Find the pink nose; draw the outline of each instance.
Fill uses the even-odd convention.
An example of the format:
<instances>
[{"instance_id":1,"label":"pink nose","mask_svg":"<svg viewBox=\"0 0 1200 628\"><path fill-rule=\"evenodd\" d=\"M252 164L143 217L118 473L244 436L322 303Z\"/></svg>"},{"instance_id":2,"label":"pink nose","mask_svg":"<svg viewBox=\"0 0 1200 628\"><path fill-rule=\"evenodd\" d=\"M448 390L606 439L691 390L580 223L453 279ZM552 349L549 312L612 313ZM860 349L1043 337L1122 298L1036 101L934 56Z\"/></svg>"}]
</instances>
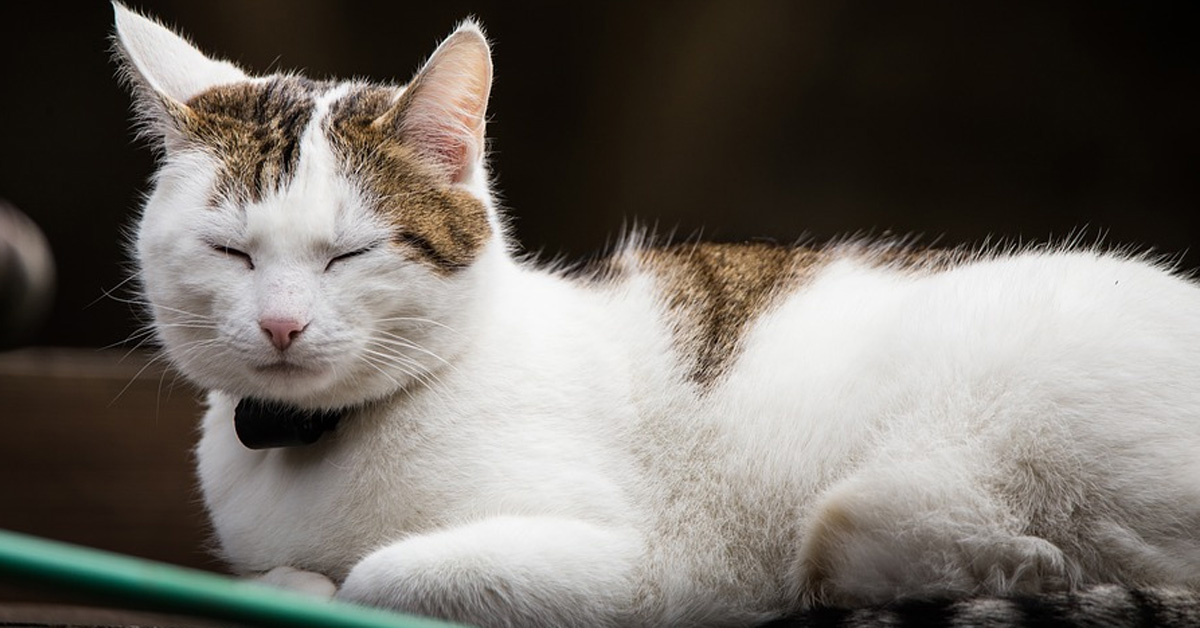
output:
<instances>
[{"instance_id":1,"label":"pink nose","mask_svg":"<svg viewBox=\"0 0 1200 628\"><path fill-rule=\"evenodd\" d=\"M260 327L278 350L283 351L287 349L308 325L292 319L284 319L268 318L260 320Z\"/></svg>"}]
</instances>

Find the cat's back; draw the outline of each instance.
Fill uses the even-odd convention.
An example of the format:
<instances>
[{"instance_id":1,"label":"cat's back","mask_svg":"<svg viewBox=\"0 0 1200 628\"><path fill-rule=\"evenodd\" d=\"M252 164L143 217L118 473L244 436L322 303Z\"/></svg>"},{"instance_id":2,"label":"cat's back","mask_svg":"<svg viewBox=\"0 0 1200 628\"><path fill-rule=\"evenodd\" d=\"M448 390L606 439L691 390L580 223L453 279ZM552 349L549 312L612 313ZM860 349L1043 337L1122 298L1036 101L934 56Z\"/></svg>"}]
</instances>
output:
<instances>
[{"instance_id":1,"label":"cat's back","mask_svg":"<svg viewBox=\"0 0 1200 628\"><path fill-rule=\"evenodd\" d=\"M1200 341L1200 292L1195 283L1157 260L1081 247L1044 247L1022 251L914 249L899 245L853 242L823 247L803 247L758 242L741 244L691 243L659 247L629 247L590 266L582 280L650 308L662 334L668 337L680 378L707 393L760 366L781 367L803 363L818 364L825 372L866 351L874 361L887 357L949 364L968 354L971 360L987 363L986 351L1022 353L1017 357L1036 360L1039 350L1075 346L1077 353L1112 351L1114 342L1152 342L1155 334L1169 335L1180 352Z\"/></svg>"},{"instance_id":2,"label":"cat's back","mask_svg":"<svg viewBox=\"0 0 1200 628\"><path fill-rule=\"evenodd\" d=\"M960 416L991 416L977 410L992 403L1034 422L1053 406L1070 414L1089 414L1096 429L1149 414L1175 424L1200 421L1200 396L1186 374L1200 371L1200 289L1191 281L1155 260L1083 247L1046 247L1016 251L926 250L851 242L822 248L791 247L772 244L682 244L665 247L631 247L603 260L586 280L616 295L614 300L647 309L654 331L629 348L635 385L678 391L671 400L685 427L715 426L758 451L760 443L847 458L884 425L931 429L943 424L961 427ZM644 339L657 337L657 350L669 354L667 374L638 371L653 351ZM666 418L670 407L643 413L643 417Z\"/></svg>"}]
</instances>

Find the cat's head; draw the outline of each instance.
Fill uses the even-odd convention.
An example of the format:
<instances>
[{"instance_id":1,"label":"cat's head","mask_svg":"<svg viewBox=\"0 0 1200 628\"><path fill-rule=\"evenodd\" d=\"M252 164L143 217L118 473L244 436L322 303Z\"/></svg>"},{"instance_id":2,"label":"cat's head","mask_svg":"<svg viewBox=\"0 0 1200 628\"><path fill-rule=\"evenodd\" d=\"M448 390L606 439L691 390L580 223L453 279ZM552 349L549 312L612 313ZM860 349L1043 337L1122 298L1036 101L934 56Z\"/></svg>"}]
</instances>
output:
<instances>
[{"instance_id":1,"label":"cat's head","mask_svg":"<svg viewBox=\"0 0 1200 628\"><path fill-rule=\"evenodd\" d=\"M207 388L321 408L353 404L432 377L455 350L462 323L489 259L505 255L501 222L490 197L485 162L484 120L491 79L490 49L477 24L467 21L445 40L407 86L311 80L292 74L252 77L228 62L211 58L160 24L114 3L118 58L132 91L142 131L160 151L160 165L139 222L133 247L141 285L158 337L172 362L187 376Z\"/></svg>"}]
</instances>

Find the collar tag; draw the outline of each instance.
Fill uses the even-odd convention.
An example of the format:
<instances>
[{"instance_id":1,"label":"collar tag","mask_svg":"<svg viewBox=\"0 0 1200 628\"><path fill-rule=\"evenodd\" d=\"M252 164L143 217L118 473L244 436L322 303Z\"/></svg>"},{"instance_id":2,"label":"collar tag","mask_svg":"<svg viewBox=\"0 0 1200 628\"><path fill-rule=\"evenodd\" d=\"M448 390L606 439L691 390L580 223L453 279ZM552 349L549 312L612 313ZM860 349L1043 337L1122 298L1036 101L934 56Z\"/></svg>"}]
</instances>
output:
<instances>
[{"instance_id":1,"label":"collar tag","mask_svg":"<svg viewBox=\"0 0 1200 628\"><path fill-rule=\"evenodd\" d=\"M234 423L238 438L245 447L255 450L309 445L318 441L324 433L335 429L344 413L341 409L323 411L302 409L276 402L244 397L235 408Z\"/></svg>"}]
</instances>

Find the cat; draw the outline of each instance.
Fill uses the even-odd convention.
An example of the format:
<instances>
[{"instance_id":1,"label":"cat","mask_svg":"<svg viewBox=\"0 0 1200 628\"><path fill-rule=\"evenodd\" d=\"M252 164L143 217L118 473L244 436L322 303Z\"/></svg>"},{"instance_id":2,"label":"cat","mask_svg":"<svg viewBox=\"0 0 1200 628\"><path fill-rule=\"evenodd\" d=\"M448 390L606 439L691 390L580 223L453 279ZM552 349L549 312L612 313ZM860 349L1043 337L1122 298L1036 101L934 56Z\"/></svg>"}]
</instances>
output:
<instances>
[{"instance_id":1,"label":"cat","mask_svg":"<svg viewBox=\"0 0 1200 628\"><path fill-rule=\"evenodd\" d=\"M1200 287L1163 262L1076 245L937 252L884 243L846 241L819 248L685 242L659 245L636 235L596 262L574 269L543 267L520 258L490 191L484 131L492 68L489 45L477 23L465 20L436 50L407 86L308 79L294 73L253 77L229 62L210 58L173 31L116 3L116 49L142 131L161 157L132 242L139 285L162 348L173 366L209 393L196 456L201 487L222 556L236 572L321 595L486 626L746 626L821 607L873 607L906 600L1072 594L1106 584L1193 594L1200 585Z\"/></svg>"}]
</instances>

